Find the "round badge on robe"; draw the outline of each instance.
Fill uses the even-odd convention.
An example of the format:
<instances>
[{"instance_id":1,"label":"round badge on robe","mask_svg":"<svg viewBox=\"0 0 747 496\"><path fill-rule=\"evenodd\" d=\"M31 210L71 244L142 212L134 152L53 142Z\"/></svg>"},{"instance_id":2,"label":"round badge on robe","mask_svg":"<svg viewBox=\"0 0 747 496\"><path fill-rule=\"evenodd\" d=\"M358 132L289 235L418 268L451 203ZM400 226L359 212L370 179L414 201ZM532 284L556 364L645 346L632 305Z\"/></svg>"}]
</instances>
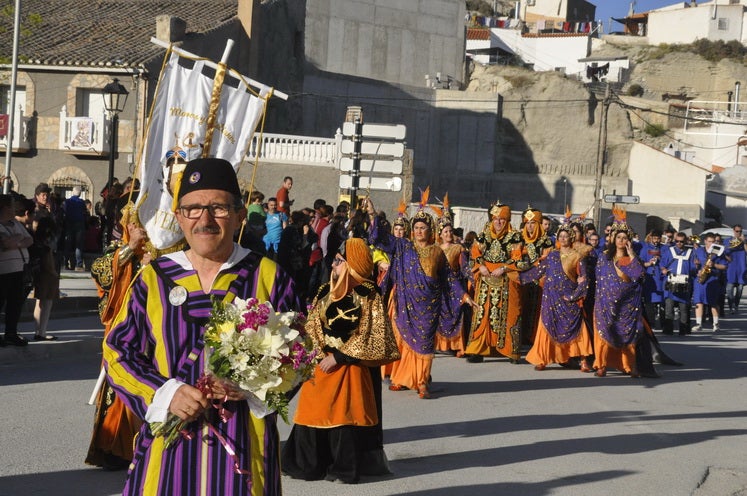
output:
<instances>
[{"instance_id":1,"label":"round badge on robe","mask_svg":"<svg viewBox=\"0 0 747 496\"><path fill-rule=\"evenodd\" d=\"M188 293L186 289L182 286L177 286L172 288L169 294L169 302L175 306L179 306L183 304L187 299Z\"/></svg>"}]
</instances>

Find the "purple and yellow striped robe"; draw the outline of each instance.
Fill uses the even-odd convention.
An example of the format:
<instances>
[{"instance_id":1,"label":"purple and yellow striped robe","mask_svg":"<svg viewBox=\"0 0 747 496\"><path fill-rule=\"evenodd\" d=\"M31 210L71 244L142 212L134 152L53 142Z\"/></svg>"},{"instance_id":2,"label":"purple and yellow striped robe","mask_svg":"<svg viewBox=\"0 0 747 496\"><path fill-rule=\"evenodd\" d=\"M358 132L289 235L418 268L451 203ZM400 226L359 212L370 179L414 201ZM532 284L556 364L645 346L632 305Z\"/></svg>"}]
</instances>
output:
<instances>
[{"instance_id":1,"label":"purple and yellow striped robe","mask_svg":"<svg viewBox=\"0 0 747 496\"><path fill-rule=\"evenodd\" d=\"M164 281L152 267L146 267L134 283L104 345L104 357L111 384L119 396L140 418L144 418L156 391L171 377L194 386L204 369L203 326L211 310L211 295L229 301L236 297L244 299L251 297L270 302L278 312L300 309L291 278L271 260L254 255L236 245L231 259L217 277L209 294L203 292L197 275L182 252L161 258L153 262L171 282ZM211 422L237 453L239 468L251 471L251 492L247 484L247 476L235 473L233 460L204 424L194 422L188 426L195 436L190 440L181 438L165 450L162 437L154 438L145 423L136 439L134 455L123 494L170 495L280 495L279 440L275 413L259 420L252 415L245 401L225 403L235 414L227 423ZM188 300L179 307L169 303L170 283L186 287Z\"/></svg>"}]
</instances>

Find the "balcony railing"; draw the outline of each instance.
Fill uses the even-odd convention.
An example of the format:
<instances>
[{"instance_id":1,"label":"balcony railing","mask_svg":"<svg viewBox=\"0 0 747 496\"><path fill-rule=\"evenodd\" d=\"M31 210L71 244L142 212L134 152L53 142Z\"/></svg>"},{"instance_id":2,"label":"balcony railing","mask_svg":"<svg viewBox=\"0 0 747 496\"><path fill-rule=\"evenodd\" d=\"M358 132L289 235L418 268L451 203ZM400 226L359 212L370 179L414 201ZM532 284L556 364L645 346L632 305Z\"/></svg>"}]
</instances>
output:
<instances>
[{"instance_id":1,"label":"balcony railing","mask_svg":"<svg viewBox=\"0 0 747 496\"><path fill-rule=\"evenodd\" d=\"M744 136L744 126L747 126L747 106L741 102L718 101L699 101L693 100L687 102L684 125L686 134L699 134L710 135L715 133L725 136Z\"/></svg>"},{"instance_id":2,"label":"balcony railing","mask_svg":"<svg viewBox=\"0 0 747 496\"><path fill-rule=\"evenodd\" d=\"M59 149L68 153L86 155L103 155L108 154L110 149L109 136L109 128L110 122L103 113L97 116L75 116L69 117L65 106L63 105L60 114Z\"/></svg>"},{"instance_id":3,"label":"balcony railing","mask_svg":"<svg viewBox=\"0 0 747 496\"><path fill-rule=\"evenodd\" d=\"M12 152L24 153L31 149L29 134L32 117L23 116L23 111L20 106L18 111L14 117L11 148ZM0 149L5 150L7 149L8 141L7 133L5 136L0 137Z\"/></svg>"},{"instance_id":4,"label":"balcony railing","mask_svg":"<svg viewBox=\"0 0 747 496\"><path fill-rule=\"evenodd\" d=\"M246 160L253 161L257 156L257 152L260 151L260 160L270 162L299 163L339 168L340 149L342 138L342 134L338 128L335 138L327 138L303 136L263 133L262 138L261 150L259 150L259 134L255 134L249 149Z\"/></svg>"}]
</instances>

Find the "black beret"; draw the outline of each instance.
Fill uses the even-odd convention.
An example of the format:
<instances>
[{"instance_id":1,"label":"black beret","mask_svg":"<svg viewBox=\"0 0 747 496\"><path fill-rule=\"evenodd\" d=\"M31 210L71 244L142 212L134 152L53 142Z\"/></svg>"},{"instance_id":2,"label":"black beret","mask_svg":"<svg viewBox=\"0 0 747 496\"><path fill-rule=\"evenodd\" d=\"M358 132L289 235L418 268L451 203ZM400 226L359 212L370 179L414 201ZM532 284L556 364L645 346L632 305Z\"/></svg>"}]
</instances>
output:
<instances>
[{"instance_id":1,"label":"black beret","mask_svg":"<svg viewBox=\"0 0 747 496\"><path fill-rule=\"evenodd\" d=\"M215 158L198 158L187 163L182 176L177 198L180 199L185 195L193 191L206 190L219 190L226 191L239 197L241 193L236 174L231 163L223 159Z\"/></svg>"}]
</instances>

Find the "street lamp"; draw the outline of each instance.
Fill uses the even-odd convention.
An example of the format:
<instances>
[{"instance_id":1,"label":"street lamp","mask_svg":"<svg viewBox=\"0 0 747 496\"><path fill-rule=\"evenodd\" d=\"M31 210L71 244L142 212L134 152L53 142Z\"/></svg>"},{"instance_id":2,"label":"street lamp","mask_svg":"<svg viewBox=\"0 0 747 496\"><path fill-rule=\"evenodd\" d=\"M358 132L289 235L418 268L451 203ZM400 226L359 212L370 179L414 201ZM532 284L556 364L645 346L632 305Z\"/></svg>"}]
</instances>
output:
<instances>
[{"instance_id":1,"label":"street lamp","mask_svg":"<svg viewBox=\"0 0 747 496\"><path fill-rule=\"evenodd\" d=\"M120 84L118 78L113 78L112 82L106 85L103 89L104 106L110 117L109 154L109 160L107 190L107 201L112 200L110 196L114 175L114 165L117 148L117 139L118 117L119 113L123 111L129 93L124 86ZM105 227L105 235L104 246L106 246L110 240L110 230L114 225L110 226L111 220L107 218L107 224Z\"/></svg>"}]
</instances>

